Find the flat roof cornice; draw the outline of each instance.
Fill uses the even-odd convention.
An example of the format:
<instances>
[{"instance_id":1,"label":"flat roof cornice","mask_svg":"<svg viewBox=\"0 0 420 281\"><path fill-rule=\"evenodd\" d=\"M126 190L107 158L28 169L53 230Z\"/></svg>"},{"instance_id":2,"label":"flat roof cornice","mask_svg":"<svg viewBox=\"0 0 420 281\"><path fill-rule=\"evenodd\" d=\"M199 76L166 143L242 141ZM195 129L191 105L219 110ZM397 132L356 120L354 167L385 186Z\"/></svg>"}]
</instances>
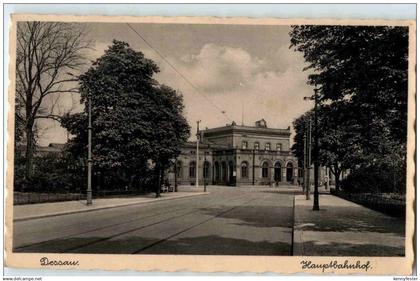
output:
<instances>
[{"instance_id":1,"label":"flat roof cornice","mask_svg":"<svg viewBox=\"0 0 420 281\"><path fill-rule=\"evenodd\" d=\"M224 134L231 133L229 134L238 133L244 133L269 135L284 136L290 136L291 134L290 129L280 129L260 127L242 126L235 125L227 126L214 128L203 130L202 130L205 136L212 136L221 134L226 133Z\"/></svg>"}]
</instances>

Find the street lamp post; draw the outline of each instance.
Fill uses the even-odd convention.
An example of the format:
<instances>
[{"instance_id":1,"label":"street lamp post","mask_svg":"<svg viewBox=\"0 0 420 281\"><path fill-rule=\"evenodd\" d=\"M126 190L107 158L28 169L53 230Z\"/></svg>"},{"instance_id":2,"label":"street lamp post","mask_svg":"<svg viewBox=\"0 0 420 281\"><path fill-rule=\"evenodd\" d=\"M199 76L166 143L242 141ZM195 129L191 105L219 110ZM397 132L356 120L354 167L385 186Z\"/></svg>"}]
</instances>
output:
<instances>
[{"instance_id":1,"label":"street lamp post","mask_svg":"<svg viewBox=\"0 0 420 281\"><path fill-rule=\"evenodd\" d=\"M178 185L177 180L178 167L177 164L177 159L175 159L174 162L174 192L177 192L178 191L177 188Z\"/></svg>"},{"instance_id":2,"label":"street lamp post","mask_svg":"<svg viewBox=\"0 0 420 281\"><path fill-rule=\"evenodd\" d=\"M200 120L199 120L195 122L197 122L197 133L196 138L197 136L196 151L196 181L195 185L198 189L199 183L199 175L198 177L199 171L199 146L200 138L199 123L202 121Z\"/></svg>"},{"instance_id":3,"label":"street lamp post","mask_svg":"<svg viewBox=\"0 0 420 281\"><path fill-rule=\"evenodd\" d=\"M313 154L314 158L314 193L313 210L315 211L319 211L319 192L318 187L319 183L318 182L319 178L318 172L319 174L319 157L318 136L318 89L314 89L314 153ZM310 99L312 98L306 97L304 97L304 100ZM310 161L309 164L310 166Z\"/></svg>"},{"instance_id":4,"label":"street lamp post","mask_svg":"<svg viewBox=\"0 0 420 281\"><path fill-rule=\"evenodd\" d=\"M204 152L204 156L203 173L203 180L204 188L204 192L206 192L206 179L208 175L208 168L210 168L206 165L207 163L206 164L207 160L206 158L207 152L207 151L205 148Z\"/></svg>"},{"instance_id":5,"label":"street lamp post","mask_svg":"<svg viewBox=\"0 0 420 281\"><path fill-rule=\"evenodd\" d=\"M304 145L303 152L303 174L302 172L303 178L303 190L304 194L306 194L307 184L306 180L307 172L307 152L307 145L306 130L304 132L303 139L303 147ZM306 126L305 125L305 130L306 128Z\"/></svg>"},{"instance_id":6,"label":"street lamp post","mask_svg":"<svg viewBox=\"0 0 420 281\"><path fill-rule=\"evenodd\" d=\"M92 139L92 121L91 114L92 116L91 109L91 96L92 95L88 94L88 158L87 162L88 166L88 175L87 195L87 205L91 205L92 203L92 188L91 184L92 180L92 155L91 150L92 142L91 137Z\"/></svg>"},{"instance_id":7,"label":"street lamp post","mask_svg":"<svg viewBox=\"0 0 420 281\"><path fill-rule=\"evenodd\" d=\"M319 149L318 138L319 134L318 129L318 93L318 89L314 89L314 101L315 105L314 110L314 160L314 199L313 210L315 211L319 211L319 192L318 188L319 180Z\"/></svg>"},{"instance_id":8,"label":"street lamp post","mask_svg":"<svg viewBox=\"0 0 420 281\"><path fill-rule=\"evenodd\" d=\"M311 143L312 139L312 123L310 119L308 123L307 136L307 164L306 162L307 168L307 176L306 180L307 182L306 199L309 200L310 200L311 179L311 159L312 147Z\"/></svg>"}]
</instances>

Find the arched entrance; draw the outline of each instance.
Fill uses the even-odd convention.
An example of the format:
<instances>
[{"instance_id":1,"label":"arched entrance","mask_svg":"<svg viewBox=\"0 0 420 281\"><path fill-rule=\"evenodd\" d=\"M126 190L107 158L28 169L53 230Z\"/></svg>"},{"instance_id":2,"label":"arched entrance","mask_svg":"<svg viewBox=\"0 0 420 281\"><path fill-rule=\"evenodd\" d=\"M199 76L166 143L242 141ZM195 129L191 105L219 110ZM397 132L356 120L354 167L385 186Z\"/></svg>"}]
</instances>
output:
<instances>
[{"instance_id":1,"label":"arched entrance","mask_svg":"<svg viewBox=\"0 0 420 281\"><path fill-rule=\"evenodd\" d=\"M196 163L195 161L191 161L189 167L189 177L191 178L195 178L196 176Z\"/></svg>"},{"instance_id":2,"label":"arched entrance","mask_svg":"<svg viewBox=\"0 0 420 281\"><path fill-rule=\"evenodd\" d=\"M210 177L210 163L207 161L206 161L203 166L203 176L206 180L207 179Z\"/></svg>"},{"instance_id":3,"label":"arched entrance","mask_svg":"<svg viewBox=\"0 0 420 281\"><path fill-rule=\"evenodd\" d=\"M261 182L264 184L269 184L271 180L270 163L268 161L264 161L261 166Z\"/></svg>"},{"instance_id":4,"label":"arched entrance","mask_svg":"<svg viewBox=\"0 0 420 281\"><path fill-rule=\"evenodd\" d=\"M274 168L274 181L276 182L280 182L281 180L281 166L280 162L276 162Z\"/></svg>"},{"instance_id":5,"label":"arched entrance","mask_svg":"<svg viewBox=\"0 0 420 281\"><path fill-rule=\"evenodd\" d=\"M234 166L232 161L229 161L229 162L228 166L229 164L228 183L231 184L229 185L234 184Z\"/></svg>"},{"instance_id":6,"label":"arched entrance","mask_svg":"<svg viewBox=\"0 0 420 281\"><path fill-rule=\"evenodd\" d=\"M292 182L293 180L293 165L290 161L287 165L286 172L286 178L287 182Z\"/></svg>"},{"instance_id":7,"label":"arched entrance","mask_svg":"<svg viewBox=\"0 0 420 281\"><path fill-rule=\"evenodd\" d=\"M225 184L226 184L227 180L227 167L226 162L223 161L221 165L221 175L222 177L221 182Z\"/></svg>"},{"instance_id":8,"label":"arched entrance","mask_svg":"<svg viewBox=\"0 0 420 281\"><path fill-rule=\"evenodd\" d=\"M218 183L220 182L220 167L218 162L216 161L214 164L214 168L215 182Z\"/></svg>"},{"instance_id":9,"label":"arched entrance","mask_svg":"<svg viewBox=\"0 0 420 281\"><path fill-rule=\"evenodd\" d=\"M182 179L183 177L183 172L182 174L183 167L183 163L181 161L177 161L176 164L176 176L178 179Z\"/></svg>"}]
</instances>

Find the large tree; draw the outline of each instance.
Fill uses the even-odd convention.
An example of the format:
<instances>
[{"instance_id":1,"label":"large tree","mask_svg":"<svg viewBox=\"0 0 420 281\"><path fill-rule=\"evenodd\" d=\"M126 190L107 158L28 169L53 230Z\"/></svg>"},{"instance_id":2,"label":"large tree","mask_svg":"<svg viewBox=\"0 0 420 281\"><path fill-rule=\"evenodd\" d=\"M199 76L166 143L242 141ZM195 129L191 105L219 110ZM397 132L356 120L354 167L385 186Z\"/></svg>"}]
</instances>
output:
<instances>
[{"instance_id":1,"label":"large tree","mask_svg":"<svg viewBox=\"0 0 420 281\"><path fill-rule=\"evenodd\" d=\"M291 46L297 51L302 52L305 59L309 64L306 68L312 71L308 78L308 84L317 88L321 119L319 128L321 157L323 163L332 162L336 159L346 168L356 169L378 167L387 167L394 169L404 170L407 117L408 35L408 27L390 26L293 26L290 33L291 39Z\"/></svg>"},{"instance_id":2,"label":"large tree","mask_svg":"<svg viewBox=\"0 0 420 281\"><path fill-rule=\"evenodd\" d=\"M329 167L334 175L336 183L336 188L340 188L341 172L354 167L360 162L360 134L357 133L357 125L350 119L346 119L346 109L348 109L345 103L336 103L334 104L320 106L318 109L319 163L324 166ZM295 132L294 143L292 150L297 157L301 166L303 166L303 150L304 146L303 141L303 137L306 131L309 130L308 121L312 122L311 130L312 141L313 143L315 134L314 119L314 112L312 110L303 114L293 122ZM312 156L311 160L313 161L314 149L314 145L312 145Z\"/></svg>"},{"instance_id":3,"label":"large tree","mask_svg":"<svg viewBox=\"0 0 420 281\"><path fill-rule=\"evenodd\" d=\"M156 178L160 178L163 170L168 167L170 160L178 155L180 145L187 140L189 133L189 126L183 115L183 101L182 96L169 87L159 84L152 76L160 70L156 64L141 53L131 49L127 43L114 40L112 44L87 72L80 76L81 103L85 104L84 112L66 116L61 123L74 137L71 141L71 150L80 155L86 155L87 135L87 101L90 96L92 105L93 139L93 158L94 168L103 173L119 171L130 179L134 178L145 171L148 162L152 161L155 165Z\"/></svg>"},{"instance_id":4,"label":"large tree","mask_svg":"<svg viewBox=\"0 0 420 281\"><path fill-rule=\"evenodd\" d=\"M291 40L291 45L296 50L302 52L305 59L309 64L307 68L315 72L308 77L308 83L320 89L318 93L320 101L347 101L355 111L349 112L365 129L373 122L385 120L393 138L398 139L402 142L406 142L408 71L408 27L372 26L294 26L290 32ZM371 136L369 130L364 130L368 141Z\"/></svg>"},{"instance_id":5,"label":"large tree","mask_svg":"<svg viewBox=\"0 0 420 281\"><path fill-rule=\"evenodd\" d=\"M60 94L77 92L74 82L73 72L78 71L84 62L81 52L89 45L84 39L85 32L81 25L70 23L31 21L33 22L17 22L16 81L15 115L16 123L16 142L24 141L26 146L25 157L25 178L30 179L33 172L33 158L37 136L37 119L60 119L54 109Z\"/></svg>"}]
</instances>

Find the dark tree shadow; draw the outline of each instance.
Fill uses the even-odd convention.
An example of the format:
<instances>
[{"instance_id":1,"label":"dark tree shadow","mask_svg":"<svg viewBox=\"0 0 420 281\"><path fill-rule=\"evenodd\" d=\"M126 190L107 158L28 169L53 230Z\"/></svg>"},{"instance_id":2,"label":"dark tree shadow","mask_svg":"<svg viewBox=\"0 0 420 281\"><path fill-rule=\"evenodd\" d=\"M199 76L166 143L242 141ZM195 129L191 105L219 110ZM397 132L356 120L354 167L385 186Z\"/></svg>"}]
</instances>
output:
<instances>
[{"instance_id":1,"label":"dark tree shadow","mask_svg":"<svg viewBox=\"0 0 420 281\"><path fill-rule=\"evenodd\" d=\"M384 256L388 257L395 256L405 256L405 247L396 247L378 244L352 244L343 242L339 242L333 243L326 245L325 244L321 245L317 244L316 245L314 241L310 241L299 244L295 244L295 247L303 247L305 256L364 256L369 257Z\"/></svg>"},{"instance_id":2,"label":"dark tree shadow","mask_svg":"<svg viewBox=\"0 0 420 281\"><path fill-rule=\"evenodd\" d=\"M160 254L183 255L275 255L284 256L291 255L291 247L290 243L261 241L256 242L242 239L227 238L215 235L204 236L189 238L182 238L163 241L160 244L158 239L145 238L141 237L126 237L120 240L108 240L97 242L102 239L99 237L73 238L53 241L40 244L36 246L14 249L14 252L37 253L75 253L98 254Z\"/></svg>"},{"instance_id":3,"label":"dark tree shadow","mask_svg":"<svg viewBox=\"0 0 420 281\"><path fill-rule=\"evenodd\" d=\"M245 207L235 209L230 212L220 214L220 208L203 208L199 210L203 212L207 215L214 216L218 215L218 217L222 218L233 219L241 221L241 223L235 223L238 225L242 225L249 226L270 228L271 227L293 227L293 207L273 206L256 206L250 205Z\"/></svg>"},{"instance_id":4,"label":"dark tree shadow","mask_svg":"<svg viewBox=\"0 0 420 281\"><path fill-rule=\"evenodd\" d=\"M365 208L345 206L341 207L335 206L328 206L322 208L320 212L315 213L310 208L302 209L299 214L298 220L299 224L303 224L302 230L319 231L344 232L350 231L367 232L393 233L401 236L405 236L405 224L404 219L386 216L382 214Z\"/></svg>"}]
</instances>

